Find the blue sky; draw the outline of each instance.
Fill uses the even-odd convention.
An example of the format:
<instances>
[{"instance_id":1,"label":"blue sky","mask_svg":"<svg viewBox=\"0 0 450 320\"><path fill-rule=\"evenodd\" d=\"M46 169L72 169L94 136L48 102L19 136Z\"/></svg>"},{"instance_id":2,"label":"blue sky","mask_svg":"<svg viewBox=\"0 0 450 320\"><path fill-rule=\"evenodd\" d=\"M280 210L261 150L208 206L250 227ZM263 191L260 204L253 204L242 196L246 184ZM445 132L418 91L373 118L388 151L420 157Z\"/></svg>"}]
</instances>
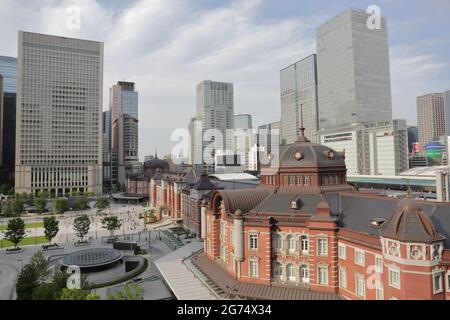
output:
<instances>
[{"instance_id":1,"label":"blue sky","mask_svg":"<svg viewBox=\"0 0 450 320\"><path fill-rule=\"evenodd\" d=\"M108 89L114 82L124 79L136 82L140 95L140 156L151 154L156 146L163 153L168 153L174 143L169 140L174 129L185 128L195 112L195 85L205 79L235 82L235 113L251 113L256 125L280 120L279 70L315 51L315 27L351 7L365 9L371 5L378 5L388 20L390 44L392 89L394 117L407 119L409 124L416 124L415 100L418 95L450 89L450 30L448 23L450 12L450 0L385 0L381 1L321 0L312 1L292 0L237 0L233 1L215 0L144 0L140 1L94 0L0 0L0 55L17 55L17 29L101 41L105 43L104 109L108 106ZM66 27L66 8L77 4L81 9L81 30L71 30Z\"/></svg>"}]
</instances>

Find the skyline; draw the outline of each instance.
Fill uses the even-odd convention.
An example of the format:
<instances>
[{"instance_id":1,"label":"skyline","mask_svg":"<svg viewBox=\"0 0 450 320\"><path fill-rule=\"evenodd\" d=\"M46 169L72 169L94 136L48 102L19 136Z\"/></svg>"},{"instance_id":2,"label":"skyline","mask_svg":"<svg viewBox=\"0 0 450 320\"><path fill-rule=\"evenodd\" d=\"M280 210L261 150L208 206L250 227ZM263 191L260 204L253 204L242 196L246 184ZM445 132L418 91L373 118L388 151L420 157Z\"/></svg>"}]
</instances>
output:
<instances>
[{"instance_id":1,"label":"skyline","mask_svg":"<svg viewBox=\"0 0 450 320\"><path fill-rule=\"evenodd\" d=\"M24 1L20 3L7 0L0 2L0 27L4 41L0 45L0 55L17 56L17 31L22 30L105 42L105 69L103 110L107 110L109 101L108 88L118 80L134 81L140 94L140 159L149 154L157 147L161 154L167 154L175 143L169 144L171 131L178 128L187 128L190 119L195 113L195 86L203 80L233 82L235 87L235 114L245 113L252 114L255 126L279 120L281 112L280 89L280 70L315 52L315 28L350 7L365 9L372 4L380 5L382 15L388 17L394 118L406 118L409 125L416 125L415 101L417 96L432 92L442 92L450 88L450 66L444 57L450 50L449 32L445 27L445 11L450 8L449 2L436 0L427 2L427 10L421 10L424 4L418 2L391 1L343 1L320 7L306 1L285 1L275 4L264 1L201 1L197 2L176 0L170 2L158 0L131 2L125 6L117 2L85 0L75 1ZM81 30L66 29L66 8L74 3L82 7Z\"/></svg>"}]
</instances>

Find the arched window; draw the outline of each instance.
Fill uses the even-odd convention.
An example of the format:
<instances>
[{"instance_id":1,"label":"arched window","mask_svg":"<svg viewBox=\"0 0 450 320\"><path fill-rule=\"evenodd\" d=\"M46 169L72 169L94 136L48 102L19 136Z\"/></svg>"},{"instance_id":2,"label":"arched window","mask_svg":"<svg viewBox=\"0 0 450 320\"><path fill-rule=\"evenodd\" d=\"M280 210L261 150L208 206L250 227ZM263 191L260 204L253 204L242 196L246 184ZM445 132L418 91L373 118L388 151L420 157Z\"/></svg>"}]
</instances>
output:
<instances>
[{"instance_id":1,"label":"arched window","mask_svg":"<svg viewBox=\"0 0 450 320\"><path fill-rule=\"evenodd\" d=\"M274 240L274 246L275 250L281 250L282 248L282 236L280 234L276 234Z\"/></svg>"},{"instance_id":2,"label":"arched window","mask_svg":"<svg viewBox=\"0 0 450 320\"><path fill-rule=\"evenodd\" d=\"M281 263L277 262L274 264L274 268L273 270L275 279L276 278L280 278L283 274L283 269Z\"/></svg>"},{"instance_id":3,"label":"arched window","mask_svg":"<svg viewBox=\"0 0 450 320\"><path fill-rule=\"evenodd\" d=\"M295 266L293 264L289 264L287 267L287 277L288 281L296 281L296 277Z\"/></svg>"},{"instance_id":4,"label":"arched window","mask_svg":"<svg viewBox=\"0 0 450 320\"><path fill-rule=\"evenodd\" d=\"M288 248L289 253L294 253L296 249L296 243L295 238L291 235L290 234L287 238Z\"/></svg>"},{"instance_id":5,"label":"arched window","mask_svg":"<svg viewBox=\"0 0 450 320\"><path fill-rule=\"evenodd\" d=\"M304 185L307 186L309 185L309 177L304 177Z\"/></svg>"},{"instance_id":6,"label":"arched window","mask_svg":"<svg viewBox=\"0 0 450 320\"><path fill-rule=\"evenodd\" d=\"M309 243L308 236L304 235L302 235L301 238L301 249L303 253L308 252L309 250Z\"/></svg>"},{"instance_id":7,"label":"arched window","mask_svg":"<svg viewBox=\"0 0 450 320\"><path fill-rule=\"evenodd\" d=\"M309 266L307 265L301 265L300 270L300 278L303 283L309 283Z\"/></svg>"}]
</instances>

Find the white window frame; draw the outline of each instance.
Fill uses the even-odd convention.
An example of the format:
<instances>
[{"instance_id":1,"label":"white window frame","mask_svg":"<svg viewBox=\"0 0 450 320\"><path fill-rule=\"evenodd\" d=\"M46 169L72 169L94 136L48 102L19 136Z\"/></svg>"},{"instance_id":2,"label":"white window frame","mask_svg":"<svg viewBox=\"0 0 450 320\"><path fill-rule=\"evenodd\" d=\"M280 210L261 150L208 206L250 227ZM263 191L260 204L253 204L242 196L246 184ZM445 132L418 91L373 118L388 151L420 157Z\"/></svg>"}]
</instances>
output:
<instances>
[{"instance_id":1,"label":"white window frame","mask_svg":"<svg viewBox=\"0 0 450 320\"><path fill-rule=\"evenodd\" d=\"M276 270L276 272L274 272L274 277L279 279L282 278L283 274L283 265L281 263L277 262L275 262L274 265L274 270ZM280 267L281 272L278 272L279 270Z\"/></svg>"},{"instance_id":2,"label":"white window frame","mask_svg":"<svg viewBox=\"0 0 450 320\"><path fill-rule=\"evenodd\" d=\"M274 247L275 251L279 251L283 249L283 238L280 234L276 234L274 238Z\"/></svg>"},{"instance_id":3,"label":"white window frame","mask_svg":"<svg viewBox=\"0 0 450 320\"><path fill-rule=\"evenodd\" d=\"M375 284L375 288L376 300L384 300L384 290L383 283L379 281L376 281Z\"/></svg>"},{"instance_id":4,"label":"white window frame","mask_svg":"<svg viewBox=\"0 0 450 320\"><path fill-rule=\"evenodd\" d=\"M449 270L446 274L446 278L447 292L450 292L450 272Z\"/></svg>"},{"instance_id":5,"label":"white window frame","mask_svg":"<svg viewBox=\"0 0 450 320\"><path fill-rule=\"evenodd\" d=\"M259 237L257 233L250 233L249 236L249 250L256 251L259 249ZM256 239L255 242L251 239ZM252 246L255 244L256 244L256 246Z\"/></svg>"},{"instance_id":6,"label":"white window frame","mask_svg":"<svg viewBox=\"0 0 450 320\"><path fill-rule=\"evenodd\" d=\"M308 253L309 251L309 237L307 235L303 234L300 238L300 248L303 254L304 253ZM307 247L306 248L306 249L303 248Z\"/></svg>"},{"instance_id":7,"label":"white window frame","mask_svg":"<svg viewBox=\"0 0 450 320\"><path fill-rule=\"evenodd\" d=\"M291 282L295 282L298 280L297 275L296 267L294 264L290 263L286 266L286 277L287 281ZM292 273L291 275L290 270L291 268Z\"/></svg>"},{"instance_id":8,"label":"white window frame","mask_svg":"<svg viewBox=\"0 0 450 320\"><path fill-rule=\"evenodd\" d=\"M257 260L250 260L249 263L249 276L252 278L258 278L259 276L259 261ZM254 267L256 268L253 268Z\"/></svg>"},{"instance_id":9,"label":"white window frame","mask_svg":"<svg viewBox=\"0 0 450 320\"><path fill-rule=\"evenodd\" d=\"M328 239L324 237L319 237L317 240L317 255L320 256L328 256ZM323 241L324 245L322 246L321 244Z\"/></svg>"},{"instance_id":10,"label":"white window frame","mask_svg":"<svg viewBox=\"0 0 450 320\"><path fill-rule=\"evenodd\" d=\"M375 255L375 271L379 273L383 273L383 257L380 255ZM381 264L378 263L380 260Z\"/></svg>"},{"instance_id":11,"label":"white window frame","mask_svg":"<svg viewBox=\"0 0 450 320\"><path fill-rule=\"evenodd\" d=\"M366 281L364 275L360 274L361 273L356 273L355 276L355 291L356 295L360 297L365 298L366 294ZM360 288L363 291L361 292L360 293Z\"/></svg>"},{"instance_id":12,"label":"white window frame","mask_svg":"<svg viewBox=\"0 0 450 320\"><path fill-rule=\"evenodd\" d=\"M433 272L432 276L433 286L433 293L435 294L439 294L443 292L444 290L442 283L443 277L443 272L444 271L441 270ZM439 288L436 287L436 277L439 277Z\"/></svg>"},{"instance_id":13,"label":"white window frame","mask_svg":"<svg viewBox=\"0 0 450 320\"><path fill-rule=\"evenodd\" d=\"M317 281L319 285L328 285L329 283L329 266L325 264L319 264L318 267L318 277ZM324 276L325 274L325 279L322 279L322 275L321 270L323 270L325 271ZM324 280L326 281L321 281Z\"/></svg>"},{"instance_id":14,"label":"white window frame","mask_svg":"<svg viewBox=\"0 0 450 320\"><path fill-rule=\"evenodd\" d=\"M299 270L299 278L302 283L309 283L310 281L310 274L309 265L305 264L301 264ZM303 275L304 275L302 271L303 269L306 270L306 276L308 277L303 277Z\"/></svg>"},{"instance_id":15,"label":"white window frame","mask_svg":"<svg viewBox=\"0 0 450 320\"><path fill-rule=\"evenodd\" d=\"M355 264L359 265L360 266L365 266L365 252L363 250L359 249L355 249ZM359 256L362 259L358 259Z\"/></svg>"},{"instance_id":16,"label":"white window frame","mask_svg":"<svg viewBox=\"0 0 450 320\"><path fill-rule=\"evenodd\" d=\"M287 248L289 253L291 254L295 253L295 252L297 248L297 242L294 235L290 235L286 238L287 240L288 248ZM293 244L293 247L290 245Z\"/></svg>"},{"instance_id":17,"label":"white window frame","mask_svg":"<svg viewBox=\"0 0 450 320\"><path fill-rule=\"evenodd\" d=\"M346 252L347 246L344 244L339 244L338 247L338 258L344 260L346 260Z\"/></svg>"},{"instance_id":18,"label":"white window frame","mask_svg":"<svg viewBox=\"0 0 450 320\"><path fill-rule=\"evenodd\" d=\"M338 270L339 282L339 288L343 289L347 289L347 269L344 267L339 266Z\"/></svg>"},{"instance_id":19,"label":"white window frame","mask_svg":"<svg viewBox=\"0 0 450 320\"><path fill-rule=\"evenodd\" d=\"M393 267L389 267L388 274L388 276L389 286L397 289L401 289L401 273L399 268ZM392 273L396 273L398 276L398 283L393 283L392 274Z\"/></svg>"}]
</instances>

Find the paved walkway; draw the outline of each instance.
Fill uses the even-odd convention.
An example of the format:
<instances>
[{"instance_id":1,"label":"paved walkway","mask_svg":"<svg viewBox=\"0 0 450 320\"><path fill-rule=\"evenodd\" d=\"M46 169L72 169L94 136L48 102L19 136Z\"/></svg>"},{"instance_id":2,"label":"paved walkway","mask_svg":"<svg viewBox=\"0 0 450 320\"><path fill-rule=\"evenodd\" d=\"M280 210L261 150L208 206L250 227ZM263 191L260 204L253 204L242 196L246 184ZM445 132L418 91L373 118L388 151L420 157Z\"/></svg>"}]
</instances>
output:
<instances>
[{"instance_id":1,"label":"paved walkway","mask_svg":"<svg viewBox=\"0 0 450 320\"><path fill-rule=\"evenodd\" d=\"M19 267L10 263L0 262L0 300L12 300L13 298L16 278L19 271Z\"/></svg>"},{"instance_id":2,"label":"paved walkway","mask_svg":"<svg viewBox=\"0 0 450 320\"><path fill-rule=\"evenodd\" d=\"M155 261L155 264L178 300L216 300L217 298L204 286L200 280L196 278L192 272L182 263L183 259L188 257L199 250L203 247L203 242L194 241L179 249Z\"/></svg>"}]
</instances>

